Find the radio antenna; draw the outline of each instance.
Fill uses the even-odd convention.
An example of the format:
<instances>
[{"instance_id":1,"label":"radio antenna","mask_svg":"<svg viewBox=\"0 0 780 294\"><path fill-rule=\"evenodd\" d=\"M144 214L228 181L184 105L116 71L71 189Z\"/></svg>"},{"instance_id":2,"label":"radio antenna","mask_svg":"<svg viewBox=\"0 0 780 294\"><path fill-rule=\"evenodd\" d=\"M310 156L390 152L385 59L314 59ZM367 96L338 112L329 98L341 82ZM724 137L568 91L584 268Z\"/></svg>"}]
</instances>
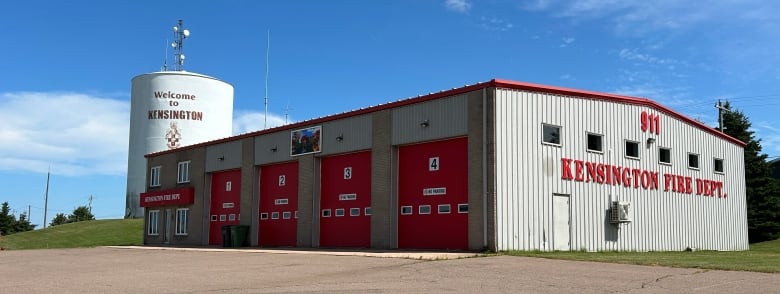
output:
<instances>
[{"instance_id":1,"label":"radio antenna","mask_svg":"<svg viewBox=\"0 0 780 294\"><path fill-rule=\"evenodd\" d=\"M265 85L265 91L264 104L265 108L264 123L264 129L268 128L267 122L268 112L268 85L269 69L269 65L270 43L270 28L267 32L267 39L266 62Z\"/></svg>"},{"instance_id":2,"label":"radio antenna","mask_svg":"<svg viewBox=\"0 0 780 294\"><path fill-rule=\"evenodd\" d=\"M163 66L162 71L167 71L167 67L168 51L168 39L166 39L165 51L164 62Z\"/></svg>"},{"instance_id":3,"label":"radio antenna","mask_svg":"<svg viewBox=\"0 0 780 294\"><path fill-rule=\"evenodd\" d=\"M189 30L183 28L183 20L178 20L178 25L173 27L173 31L174 41L170 44L174 49L174 70L179 71L183 71L183 67L185 56L183 53L183 43L184 39L188 38L190 34Z\"/></svg>"}]
</instances>

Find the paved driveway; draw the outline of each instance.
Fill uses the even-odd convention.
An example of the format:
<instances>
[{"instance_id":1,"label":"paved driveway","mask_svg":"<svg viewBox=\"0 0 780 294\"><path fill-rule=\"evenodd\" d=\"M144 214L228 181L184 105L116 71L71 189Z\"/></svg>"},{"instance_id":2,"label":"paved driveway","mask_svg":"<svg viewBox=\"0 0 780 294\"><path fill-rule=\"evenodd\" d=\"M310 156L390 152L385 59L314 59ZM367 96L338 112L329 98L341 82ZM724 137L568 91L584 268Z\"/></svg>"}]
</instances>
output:
<instances>
[{"instance_id":1,"label":"paved driveway","mask_svg":"<svg viewBox=\"0 0 780 294\"><path fill-rule=\"evenodd\" d=\"M773 274L686 269L568 261L502 256L436 260L298 253L292 252L161 250L123 248L92 248L86 249L0 251L0 293L284 293L307 292L356 293L558 293L780 293L780 275Z\"/></svg>"}]
</instances>

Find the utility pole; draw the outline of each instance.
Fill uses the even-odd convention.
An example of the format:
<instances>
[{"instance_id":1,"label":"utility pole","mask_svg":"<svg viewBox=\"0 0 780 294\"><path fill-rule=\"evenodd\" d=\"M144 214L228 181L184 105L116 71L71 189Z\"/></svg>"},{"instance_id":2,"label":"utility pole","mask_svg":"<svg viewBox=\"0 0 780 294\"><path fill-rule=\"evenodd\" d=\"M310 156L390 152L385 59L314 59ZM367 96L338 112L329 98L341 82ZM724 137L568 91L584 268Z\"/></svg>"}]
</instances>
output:
<instances>
[{"instance_id":1,"label":"utility pole","mask_svg":"<svg viewBox=\"0 0 780 294\"><path fill-rule=\"evenodd\" d=\"M723 107L720 99L718 99L718 103L714 106L718 109L718 115L719 131L720 129L721 133L724 133L723 126L723 115L724 111L730 111L730 109Z\"/></svg>"},{"instance_id":2,"label":"utility pole","mask_svg":"<svg viewBox=\"0 0 780 294\"><path fill-rule=\"evenodd\" d=\"M93 197L91 194L89 197L89 202L88 206L90 215L92 213L91 210L91 205L93 198Z\"/></svg>"},{"instance_id":3,"label":"utility pole","mask_svg":"<svg viewBox=\"0 0 780 294\"><path fill-rule=\"evenodd\" d=\"M31 205L28 205L28 207L27 220L30 221L31 219Z\"/></svg>"},{"instance_id":4,"label":"utility pole","mask_svg":"<svg viewBox=\"0 0 780 294\"><path fill-rule=\"evenodd\" d=\"M43 225L44 230L46 227L47 216L48 200L48 195L50 176L50 167L49 170L47 174L47 178L45 196L44 214Z\"/></svg>"}]
</instances>

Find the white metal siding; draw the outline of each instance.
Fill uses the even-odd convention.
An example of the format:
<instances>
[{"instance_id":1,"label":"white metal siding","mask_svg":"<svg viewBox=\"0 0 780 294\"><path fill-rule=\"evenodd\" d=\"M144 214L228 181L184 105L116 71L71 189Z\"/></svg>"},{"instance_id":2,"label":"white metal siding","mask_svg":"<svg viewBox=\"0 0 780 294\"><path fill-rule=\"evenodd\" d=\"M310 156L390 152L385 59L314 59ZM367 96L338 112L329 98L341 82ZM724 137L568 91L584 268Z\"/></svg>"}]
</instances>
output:
<instances>
[{"instance_id":1,"label":"white metal siding","mask_svg":"<svg viewBox=\"0 0 780 294\"><path fill-rule=\"evenodd\" d=\"M503 89L498 89L496 95L496 173L497 245L499 250L551 250L552 212L553 194L570 195L572 250L682 250L688 247L715 250L747 250L747 242L743 148L651 107L607 101ZM658 172L659 190L654 190L566 180L562 179L562 157L571 159ZM721 198L664 191L664 173L723 181L723 191L729 197ZM611 193L615 200L630 202L632 222L618 227L609 223L607 215ZM561 147L542 145L542 123L562 126ZM660 135L642 132L639 123L642 111L660 115ZM603 134L604 154L586 151L586 132ZM639 160L624 158L624 140L640 141ZM671 148L672 166L658 164L658 147ZM700 170L687 169L688 152L699 153ZM713 173L713 157L724 159L725 174ZM648 136L657 139L653 144L645 144Z\"/></svg>"},{"instance_id":2,"label":"white metal siding","mask_svg":"<svg viewBox=\"0 0 780 294\"><path fill-rule=\"evenodd\" d=\"M236 169L241 167L242 157L242 141L233 141L214 145L206 146L206 157L205 162L206 168L206 172L212 172L221 170Z\"/></svg>"}]
</instances>

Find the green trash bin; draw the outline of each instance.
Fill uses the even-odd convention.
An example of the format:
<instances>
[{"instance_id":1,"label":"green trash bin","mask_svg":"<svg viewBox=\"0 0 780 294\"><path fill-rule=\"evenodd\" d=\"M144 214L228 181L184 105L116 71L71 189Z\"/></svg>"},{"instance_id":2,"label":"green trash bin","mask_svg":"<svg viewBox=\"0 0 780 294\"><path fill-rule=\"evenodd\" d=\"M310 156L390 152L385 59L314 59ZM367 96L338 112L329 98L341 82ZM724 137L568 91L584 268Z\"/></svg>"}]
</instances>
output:
<instances>
[{"instance_id":1,"label":"green trash bin","mask_svg":"<svg viewBox=\"0 0 780 294\"><path fill-rule=\"evenodd\" d=\"M249 226L243 225L236 225L230 227L231 247L241 247L246 246L247 234L249 230Z\"/></svg>"}]
</instances>

